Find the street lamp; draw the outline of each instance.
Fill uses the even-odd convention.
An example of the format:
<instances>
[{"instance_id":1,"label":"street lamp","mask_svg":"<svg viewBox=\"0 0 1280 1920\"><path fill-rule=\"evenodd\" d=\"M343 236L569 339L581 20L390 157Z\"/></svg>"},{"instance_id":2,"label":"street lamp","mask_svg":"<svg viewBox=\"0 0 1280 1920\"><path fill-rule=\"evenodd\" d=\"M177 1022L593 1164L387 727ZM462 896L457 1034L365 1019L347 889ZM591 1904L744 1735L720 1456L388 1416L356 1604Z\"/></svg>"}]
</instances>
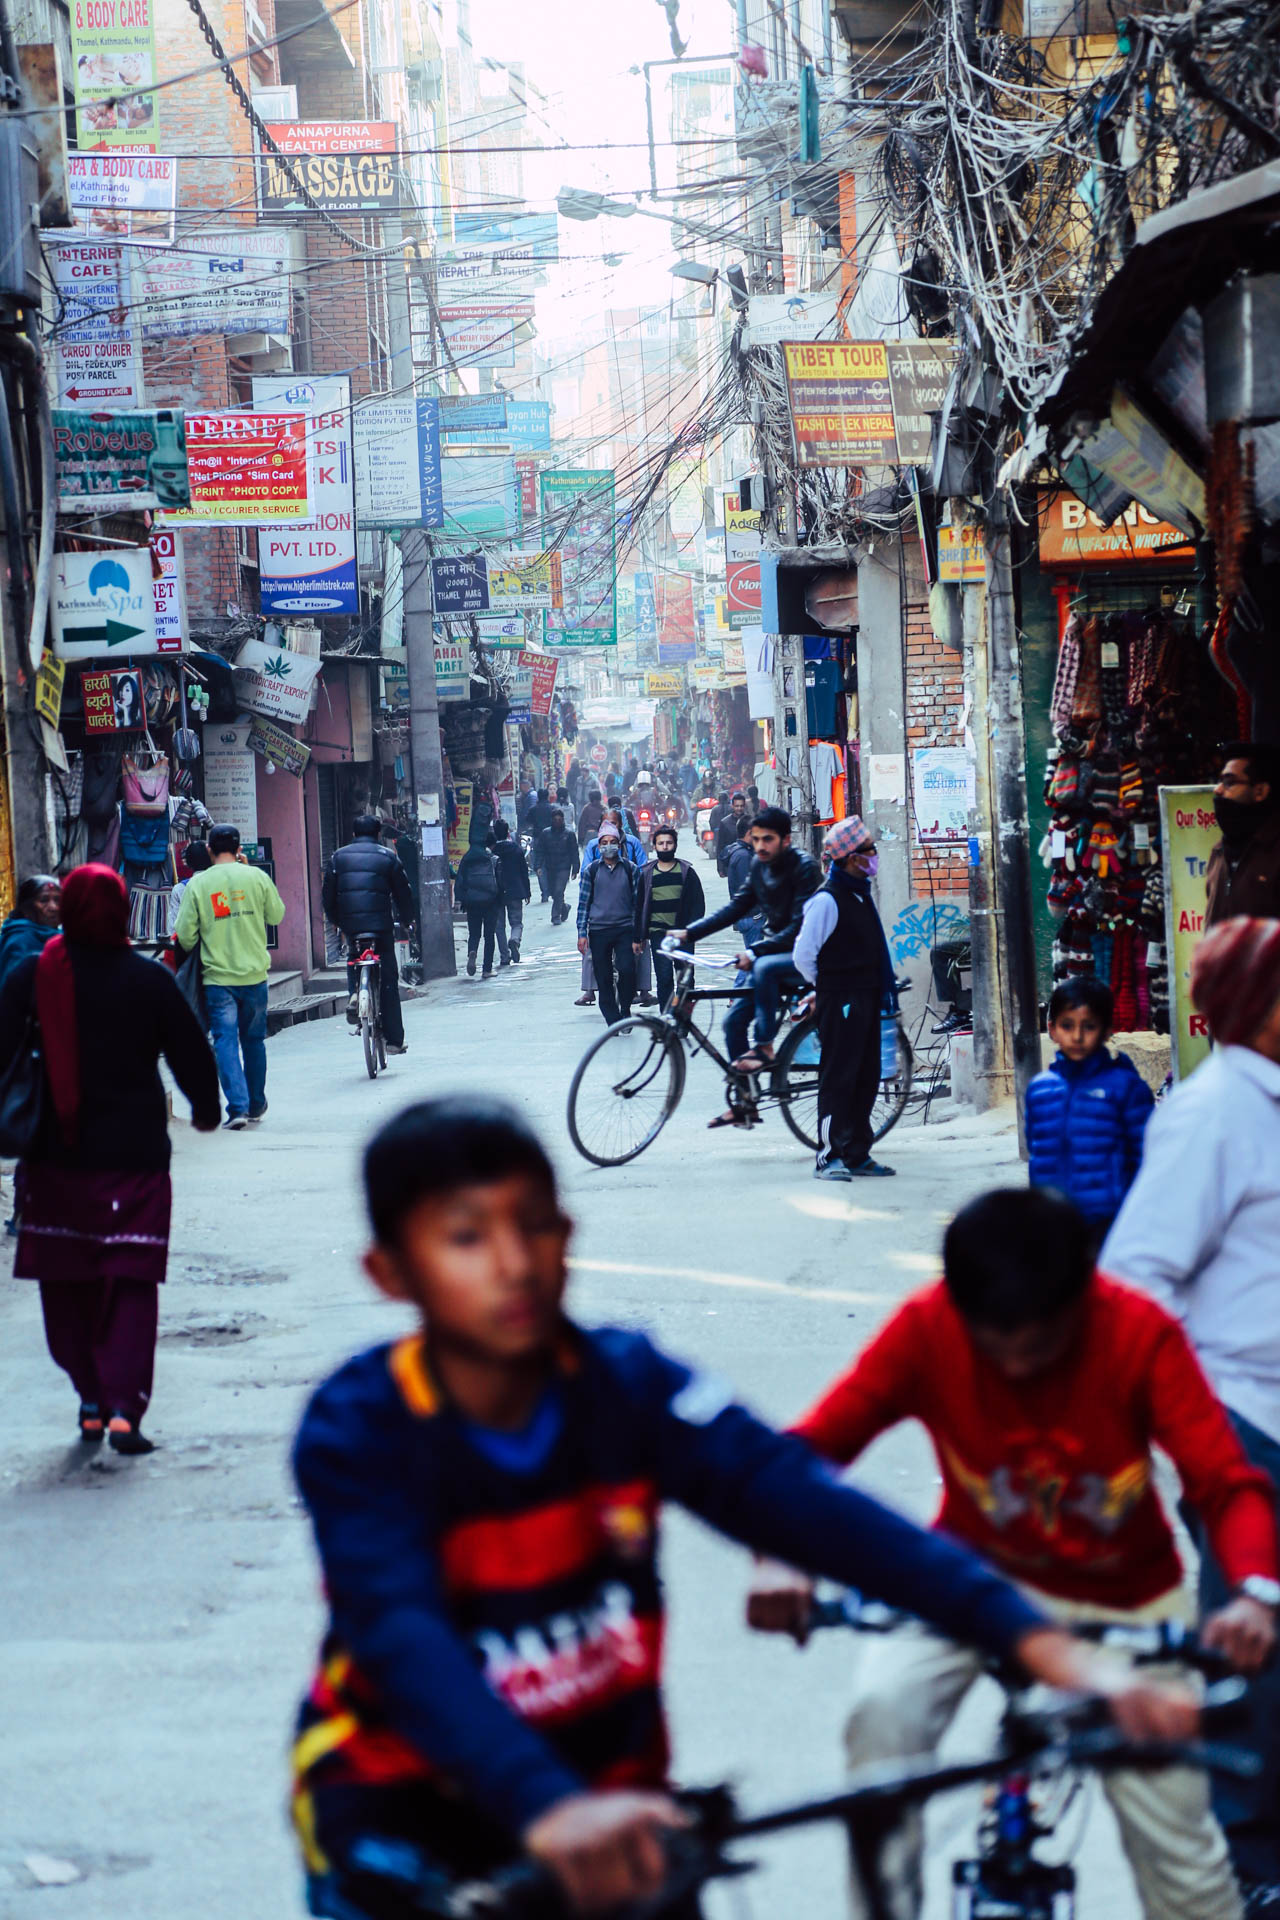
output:
<instances>
[{"instance_id":1,"label":"street lamp","mask_svg":"<svg viewBox=\"0 0 1280 1920\"><path fill-rule=\"evenodd\" d=\"M678 214L663 212L616 199L593 190L564 187L557 194L557 209L563 217L586 222L602 217L628 218L638 214L681 228L695 237L712 240L721 245L741 244L745 236L734 230L708 226L688 220Z\"/></svg>"}]
</instances>

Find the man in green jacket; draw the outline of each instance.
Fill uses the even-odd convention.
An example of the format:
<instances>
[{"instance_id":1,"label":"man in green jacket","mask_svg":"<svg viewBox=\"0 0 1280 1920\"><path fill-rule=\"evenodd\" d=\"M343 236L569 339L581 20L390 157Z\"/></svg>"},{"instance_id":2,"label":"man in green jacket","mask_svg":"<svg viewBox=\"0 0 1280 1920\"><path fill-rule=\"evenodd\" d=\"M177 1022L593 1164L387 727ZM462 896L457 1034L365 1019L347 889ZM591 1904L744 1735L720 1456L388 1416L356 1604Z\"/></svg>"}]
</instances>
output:
<instances>
[{"instance_id":1,"label":"man in green jacket","mask_svg":"<svg viewBox=\"0 0 1280 1920\"><path fill-rule=\"evenodd\" d=\"M174 935L179 945L188 952L199 946L205 999L216 1060L228 1112L224 1127L235 1131L259 1122L266 1111L266 1028L269 958L265 929L282 923L286 907L268 874L248 864L241 855L239 829L226 823L213 827L207 839L213 865L192 879L184 895Z\"/></svg>"}]
</instances>

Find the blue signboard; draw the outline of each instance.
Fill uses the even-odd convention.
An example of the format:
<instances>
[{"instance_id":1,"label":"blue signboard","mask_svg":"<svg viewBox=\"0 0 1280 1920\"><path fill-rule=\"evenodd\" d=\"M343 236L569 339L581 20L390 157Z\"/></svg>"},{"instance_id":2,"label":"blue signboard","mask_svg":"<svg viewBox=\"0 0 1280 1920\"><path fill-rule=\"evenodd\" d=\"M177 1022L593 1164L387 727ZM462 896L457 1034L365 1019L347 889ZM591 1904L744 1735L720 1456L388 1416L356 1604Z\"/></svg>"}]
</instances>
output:
<instances>
[{"instance_id":1,"label":"blue signboard","mask_svg":"<svg viewBox=\"0 0 1280 1920\"><path fill-rule=\"evenodd\" d=\"M474 430L486 431L506 428L508 420L508 400L502 393L483 393L479 394L441 395L438 402L442 432L471 439Z\"/></svg>"},{"instance_id":2,"label":"blue signboard","mask_svg":"<svg viewBox=\"0 0 1280 1920\"><path fill-rule=\"evenodd\" d=\"M489 592L487 562L483 553L455 558L433 559L431 563L434 613L439 617L485 612L489 605Z\"/></svg>"},{"instance_id":3,"label":"blue signboard","mask_svg":"<svg viewBox=\"0 0 1280 1920\"><path fill-rule=\"evenodd\" d=\"M444 522L443 491L441 457L440 400L420 397L416 400L419 468L421 495L421 525L430 528L440 528Z\"/></svg>"},{"instance_id":4,"label":"blue signboard","mask_svg":"<svg viewBox=\"0 0 1280 1920\"><path fill-rule=\"evenodd\" d=\"M635 632L637 665L641 667L656 667L658 663L658 635L656 601L652 574L639 571L635 576Z\"/></svg>"},{"instance_id":5,"label":"blue signboard","mask_svg":"<svg viewBox=\"0 0 1280 1920\"><path fill-rule=\"evenodd\" d=\"M451 419L445 419L444 428L447 438L464 439L472 443L508 445L515 452L538 452L551 450L551 404L545 401L520 401L505 399L505 425L495 428L479 422L455 427Z\"/></svg>"}]
</instances>

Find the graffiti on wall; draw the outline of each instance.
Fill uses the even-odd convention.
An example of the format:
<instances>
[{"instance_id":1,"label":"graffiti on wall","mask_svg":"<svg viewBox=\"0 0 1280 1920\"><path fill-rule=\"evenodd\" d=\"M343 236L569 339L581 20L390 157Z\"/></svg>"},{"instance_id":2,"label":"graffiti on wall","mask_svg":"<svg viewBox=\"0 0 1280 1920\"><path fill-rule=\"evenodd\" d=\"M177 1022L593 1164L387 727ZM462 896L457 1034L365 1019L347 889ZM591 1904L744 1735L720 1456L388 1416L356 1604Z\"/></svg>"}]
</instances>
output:
<instances>
[{"instance_id":1,"label":"graffiti on wall","mask_svg":"<svg viewBox=\"0 0 1280 1920\"><path fill-rule=\"evenodd\" d=\"M888 942L895 967L900 967L907 961L927 954L936 946L967 940L970 930L968 913L951 902L912 901L898 914L888 935Z\"/></svg>"}]
</instances>

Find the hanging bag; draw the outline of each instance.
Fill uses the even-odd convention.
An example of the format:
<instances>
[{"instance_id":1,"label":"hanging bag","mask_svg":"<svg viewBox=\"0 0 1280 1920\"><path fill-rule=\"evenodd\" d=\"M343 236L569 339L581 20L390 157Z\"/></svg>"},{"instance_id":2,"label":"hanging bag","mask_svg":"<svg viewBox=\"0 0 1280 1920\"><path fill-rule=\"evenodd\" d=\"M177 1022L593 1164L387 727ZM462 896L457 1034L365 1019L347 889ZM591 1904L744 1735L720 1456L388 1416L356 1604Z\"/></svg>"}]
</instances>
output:
<instances>
[{"instance_id":1,"label":"hanging bag","mask_svg":"<svg viewBox=\"0 0 1280 1920\"><path fill-rule=\"evenodd\" d=\"M124 805L129 814L140 816L167 814L169 798L169 763L167 755L158 755L148 733L145 748L126 754L123 762L122 775Z\"/></svg>"},{"instance_id":2,"label":"hanging bag","mask_svg":"<svg viewBox=\"0 0 1280 1920\"><path fill-rule=\"evenodd\" d=\"M175 977L180 991L198 1020L203 1031L207 1032L209 1026L205 1000L200 945L198 944L178 965Z\"/></svg>"},{"instance_id":3,"label":"hanging bag","mask_svg":"<svg viewBox=\"0 0 1280 1920\"><path fill-rule=\"evenodd\" d=\"M19 1045L0 1077L0 1157L22 1158L34 1148L43 1127L48 1096L41 1037L33 991L32 1001Z\"/></svg>"}]
</instances>

